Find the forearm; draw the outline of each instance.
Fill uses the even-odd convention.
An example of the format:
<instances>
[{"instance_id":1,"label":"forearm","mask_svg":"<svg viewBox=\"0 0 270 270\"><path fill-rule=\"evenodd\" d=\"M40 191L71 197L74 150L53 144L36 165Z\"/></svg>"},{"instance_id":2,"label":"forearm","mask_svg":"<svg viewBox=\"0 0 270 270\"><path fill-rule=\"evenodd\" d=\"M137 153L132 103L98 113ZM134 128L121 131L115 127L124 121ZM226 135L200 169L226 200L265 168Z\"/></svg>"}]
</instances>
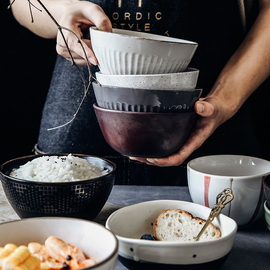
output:
<instances>
[{"instance_id":1,"label":"forearm","mask_svg":"<svg viewBox=\"0 0 270 270\"><path fill-rule=\"evenodd\" d=\"M30 10L29 2L26 0L15 0L12 5L12 11L14 16L19 23L34 33L42 37L47 38L55 38L57 34L57 27L50 17L45 11L37 0L30 0L33 5ZM73 3L80 0L41 0L41 1L58 23L65 10ZM31 11L33 16L33 21L32 23L31 16ZM41 12L38 10L42 10ZM36 6L37 8L33 7Z\"/></svg>"},{"instance_id":2,"label":"forearm","mask_svg":"<svg viewBox=\"0 0 270 270\"><path fill-rule=\"evenodd\" d=\"M222 122L225 121L235 114L245 101L259 86L270 74L270 5L270 1L266 0L262 6L258 17L249 33L242 44L230 59L226 65L218 78L209 95L218 99L224 106L224 110L226 113Z\"/></svg>"}]
</instances>

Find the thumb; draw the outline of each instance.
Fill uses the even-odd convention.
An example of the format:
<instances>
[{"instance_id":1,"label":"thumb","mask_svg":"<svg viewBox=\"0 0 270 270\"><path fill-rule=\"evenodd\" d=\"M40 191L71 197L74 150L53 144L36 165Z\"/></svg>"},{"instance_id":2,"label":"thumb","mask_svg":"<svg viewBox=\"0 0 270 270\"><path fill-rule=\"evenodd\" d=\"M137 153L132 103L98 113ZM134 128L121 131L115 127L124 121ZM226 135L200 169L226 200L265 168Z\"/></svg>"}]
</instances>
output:
<instances>
[{"instance_id":1,"label":"thumb","mask_svg":"<svg viewBox=\"0 0 270 270\"><path fill-rule=\"evenodd\" d=\"M210 103L206 101L202 101L200 100L195 103L194 108L196 112L196 113L203 117L209 117L213 115L215 111L215 109L213 105L213 104Z\"/></svg>"},{"instance_id":2,"label":"thumb","mask_svg":"<svg viewBox=\"0 0 270 270\"><path fill-rule=\"evenodd\" d=\"M110 21L108 20L103 20L105 21L101 21L103 22L101 23L96 24L97 29L102 30L100 31L112 32L112 26Z\"/></svg>"}]
</instances>

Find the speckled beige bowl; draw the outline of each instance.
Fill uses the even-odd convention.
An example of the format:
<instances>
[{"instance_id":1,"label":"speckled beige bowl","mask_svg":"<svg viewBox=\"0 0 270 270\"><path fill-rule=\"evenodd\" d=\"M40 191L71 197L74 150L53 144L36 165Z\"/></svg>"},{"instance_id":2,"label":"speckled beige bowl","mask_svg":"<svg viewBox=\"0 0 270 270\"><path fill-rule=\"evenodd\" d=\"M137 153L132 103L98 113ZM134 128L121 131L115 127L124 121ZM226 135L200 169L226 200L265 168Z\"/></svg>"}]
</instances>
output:
<instances>
[{"instance_id":1,"label":"speckled beige bowl","mask_svg":"<svg viewBox=\"0 0 270 270\"><path fill-rule=\"evenodd\" d=\"M199 74L199 70L194 68L188 67L185 71L181 72L174 73L160 74L153 74L131 75L110 75L99 72L96 73L96 77L100 84L105 86L109 86L120 87L141 89L156 90L190 90L196 87Z\"/></svg>"}]
</instances>

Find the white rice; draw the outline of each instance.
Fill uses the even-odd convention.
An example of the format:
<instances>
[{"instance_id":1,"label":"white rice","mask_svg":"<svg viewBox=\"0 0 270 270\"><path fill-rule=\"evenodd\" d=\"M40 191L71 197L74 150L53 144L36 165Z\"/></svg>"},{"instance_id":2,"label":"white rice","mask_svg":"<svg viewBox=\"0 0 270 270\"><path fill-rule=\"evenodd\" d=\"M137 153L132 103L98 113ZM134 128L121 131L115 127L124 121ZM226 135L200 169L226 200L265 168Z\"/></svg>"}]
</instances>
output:
<instances>
[{"instance_id":1,"label":"white rice","mask_svg":"<svg viewBox=\"0 0 270 270\"><path fill-rule=\"evenodd\" d=\"M67 156L46 156L38 157L32 160L21 166L17 169L13 169L9 176L21 179L26 180L42 182L69 182L74 181L91 179L102 176L108 173L108 170L98 166L90 163L85 159L74 156L70 154Z\"/></svg>"}]
</instances>

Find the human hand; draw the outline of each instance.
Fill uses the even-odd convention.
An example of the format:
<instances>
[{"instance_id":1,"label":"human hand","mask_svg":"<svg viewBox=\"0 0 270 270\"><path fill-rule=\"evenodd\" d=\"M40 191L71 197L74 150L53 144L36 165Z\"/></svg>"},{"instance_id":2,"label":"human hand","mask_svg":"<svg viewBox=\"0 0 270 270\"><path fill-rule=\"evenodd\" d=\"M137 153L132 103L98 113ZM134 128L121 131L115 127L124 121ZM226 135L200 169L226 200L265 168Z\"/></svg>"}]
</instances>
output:
<instances>
[{"instance_id":1,"label":"human hand","mask_svg":"<svg viewBox=\"0 0 270 270\"><path fill-rule=\"evenodd\" d=\"M189 136L186 141L178 152L170 156L162 158L138 158L130 157L130 159L139 161L145 163L149 165L154 165L163 167L170 166L177 166L181 164L198 148L202 145L205 141L216 129L220 125L232 116L231 111L226 108L221 100L218 97L210 96L209 97L203 98L196 102L194 108L197 114L198 114L198 118Z\"/></svg>"},{"instance_id":2,"label":"human hand","mask_svg":"<svg viewBox=\"0 0 270 270\"><path fill-rule=\"evenodd\" d=\"M69 52L60 31L58 31L57 38L57 44L56 49L58 54L62 56L71 61L71 56L76 64L81 65L87 65L86 56L91 64L95 65L99 64L92 50L91 42L89 38L89 27L95 25L99 29L104 31L111 32L112 30L112 26L110 21L100 6L86 1L81 1L70 4L65 10L59 22L60 26L67 28L74 32L78 36L76 37L72 32L67 30L63 29L63 34L67 43L70 53ZM77 37L80 38L82 45L82 47L79 43Z\"/></svg>"}]
</instances>

